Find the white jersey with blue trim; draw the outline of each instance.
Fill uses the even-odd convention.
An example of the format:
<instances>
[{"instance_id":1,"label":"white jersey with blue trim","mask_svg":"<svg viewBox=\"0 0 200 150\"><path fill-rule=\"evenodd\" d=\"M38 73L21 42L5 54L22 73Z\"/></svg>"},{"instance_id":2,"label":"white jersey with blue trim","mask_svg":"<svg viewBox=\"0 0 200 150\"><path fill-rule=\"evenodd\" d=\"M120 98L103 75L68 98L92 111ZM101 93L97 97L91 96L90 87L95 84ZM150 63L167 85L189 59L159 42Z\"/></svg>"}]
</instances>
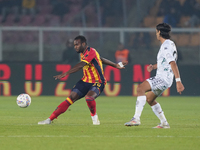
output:
<instances>
[{"instance_id":1,"label":"white jersey with blue trim","mask_svg":"<svg viewBox=\"0 0 200 150\"><path fill-rule=\"evenodd\" d=\"M178 60L177 59L177 51L176 46L174 42L168 39L163 42L157 55L157 69L156 76L158 76L162 78L168 83L169 87L172 85L174 76L173 72L171 68L170 62Z\"/></svg>"}]
</instances>

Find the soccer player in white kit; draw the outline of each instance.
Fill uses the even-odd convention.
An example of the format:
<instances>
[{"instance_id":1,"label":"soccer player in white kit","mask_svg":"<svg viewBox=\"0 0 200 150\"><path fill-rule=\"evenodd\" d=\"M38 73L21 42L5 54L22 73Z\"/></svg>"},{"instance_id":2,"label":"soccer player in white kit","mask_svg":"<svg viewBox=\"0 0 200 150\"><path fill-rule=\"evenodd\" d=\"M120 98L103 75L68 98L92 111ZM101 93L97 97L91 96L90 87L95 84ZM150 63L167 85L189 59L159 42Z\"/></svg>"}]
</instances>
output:
<instances>
[{"instance_id":1,"label":"soccer player in white kit","mask_svg":"<svg viewBox=\"0 0 200 150\"><path fill-rule=\"evenodd\" d=\"M157 55L157 64L152 65L151 63L146 69L150 72L155 69L157 69L156 76L150 78L145 81L138 86L137 91L138 96L137 97L136 105L135 109L135 113L132 119L128 122L123 125L128 126L137 126L141 124L140 119L141 114L143 110L143 108L147 101L151 107L156 116L160 119L160 124L153 128L170 128L169 123L168 123L166 118L160 105L156 100L157 97L161 95L164 91L172 85L174 76L175 76L177 93L178 91L179 95L184 89L180 76L177 64L176 65L177 56L177 52L176 47L173 41L170 40L170 36L169 34L171 30L171 26L165 23L161 23L156 26L156 32L157 40L161 41L161 46L159 51ZM146 95L144 93L148 92Z\"/></svg>"}]
</instances>

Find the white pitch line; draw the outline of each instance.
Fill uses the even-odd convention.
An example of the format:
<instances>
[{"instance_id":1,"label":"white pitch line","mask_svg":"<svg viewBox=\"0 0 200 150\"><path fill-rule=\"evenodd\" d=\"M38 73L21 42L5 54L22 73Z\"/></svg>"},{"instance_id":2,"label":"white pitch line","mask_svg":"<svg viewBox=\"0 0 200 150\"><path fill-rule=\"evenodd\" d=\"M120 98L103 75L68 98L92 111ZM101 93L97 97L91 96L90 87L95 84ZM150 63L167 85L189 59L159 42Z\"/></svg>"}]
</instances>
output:
<instances>
[{"instance_id":1,"label":"white pitch line","mask_svg":"<svg viewBox=\"0 0 200 150\"><path fill-rule=\"evenodd\" d=\"M95 137L106 138L106 137L113 138L111 137L118 138L154 138L152 137L157 138L200 138L200 136L159 136L161 135L153 136L98 136L82 135L75 136L67 135L14 135L4 136L0 135L0 138L41 138L39 137L44 138L57 138L62 137L60 138L67 137L65 138L70 137L77 137L82 138L82 137L86 138L89 137L87 138Z\"/></svg>"}]
</instances>

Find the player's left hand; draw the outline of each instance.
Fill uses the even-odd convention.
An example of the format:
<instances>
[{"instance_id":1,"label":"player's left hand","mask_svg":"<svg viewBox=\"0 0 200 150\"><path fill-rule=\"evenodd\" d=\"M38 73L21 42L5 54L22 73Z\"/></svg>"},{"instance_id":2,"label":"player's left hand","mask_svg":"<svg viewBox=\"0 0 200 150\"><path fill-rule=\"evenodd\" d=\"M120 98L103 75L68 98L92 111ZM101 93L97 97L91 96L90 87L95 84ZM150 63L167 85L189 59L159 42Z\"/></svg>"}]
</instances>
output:
<instances>
[{"instance_id":1,"label":"player's left hand","mask_svg":"<svg viewBox=\"0 0 200 150\"><path fill-rule=\"evenodd\" d=\"M122 61L123 67L121 67L118 63L116 66L117 69L124 69L125 67L124 66L128 64L128 61Z\"/></svg>"},{"instance_id":2,"label":"player's left hand","mask_svg":"<svg viewBox=\"0 0 200 150\"><path fill-rule=\"evenodd\" d=\"M180 95L182 91L184 91L185 88L184 87L181 81L177 82L176 81L176 85L177 91Z\"/></svg>"}]
</instances>

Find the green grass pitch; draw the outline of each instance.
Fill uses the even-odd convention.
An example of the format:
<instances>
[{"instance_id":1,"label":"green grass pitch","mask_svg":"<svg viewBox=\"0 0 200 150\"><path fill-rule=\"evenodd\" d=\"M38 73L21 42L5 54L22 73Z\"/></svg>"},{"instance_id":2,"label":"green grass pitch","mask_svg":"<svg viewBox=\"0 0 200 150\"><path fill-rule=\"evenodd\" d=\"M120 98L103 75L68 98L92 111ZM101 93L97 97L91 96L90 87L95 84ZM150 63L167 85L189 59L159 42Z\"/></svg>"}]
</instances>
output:
<instances>
[{"instance_id":1,"label":"green grass pitch","mask_svg":"<svg viewBox=\"0 0 200 150\"><path fill-rule=\"evenodd\" d=\"M0 96L0 149L3 150L65 150L123 150L128 149L147 150L195 150L200 149L200 97L160 97L156 100L160 103L171 128L169 129L151 129L160 122L154 114L148 104L145 105L141 118L141 125L136 127L128 127L124 126L124 123L130 120L134 114L136 97L127 96L109 97L101 96L96 99L97 105L97 112L102 125L96 126L92 125L92 121L90 116L90 112L84 99L82 99L73 104L65 113L61 115L50 125L37 125L37 122L48 118L54 110L66 97L43 96L37 97L32 97L32 104L27 108L21 108L16 105L16 96L8 97Z\"/></svg>"}]
</instances>

